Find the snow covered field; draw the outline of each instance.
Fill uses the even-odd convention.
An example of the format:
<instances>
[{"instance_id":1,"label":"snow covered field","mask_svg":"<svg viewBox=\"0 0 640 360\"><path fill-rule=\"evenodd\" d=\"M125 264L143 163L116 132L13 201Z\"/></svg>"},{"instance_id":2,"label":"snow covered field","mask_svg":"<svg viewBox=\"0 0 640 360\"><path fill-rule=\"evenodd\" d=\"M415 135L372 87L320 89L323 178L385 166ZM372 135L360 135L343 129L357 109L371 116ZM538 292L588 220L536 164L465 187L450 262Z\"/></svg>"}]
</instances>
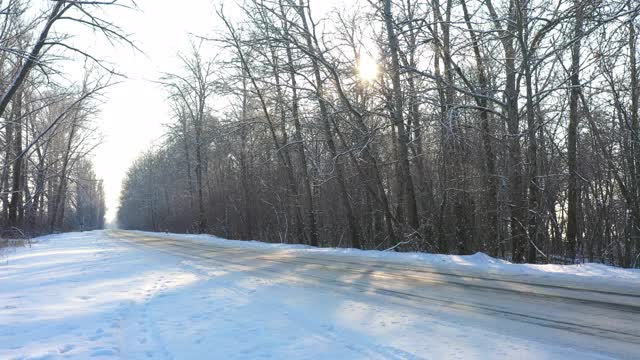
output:
<instances>
[{"instance_id":1,"label":"snow covered field","mask_svg":"<svg viewBox=\"0 0 640 360\"><path fill-rule=\"evenodd\" d=\"M31 248L7 249L0 257L0 359L156 359L355 358L429 359L452 358L600 358L640 356L640 337L630 336L638 343L623 343L620 339L606 340L567 331L566 338L557 336L564 333L562 329L555 329L444 306L437 302L424 304L360 290L347 290L318 283L293 281L289 278L265 275L177 254L152 250L120 240L114 233L98 231L45 236ZM292 256L305 252L320 256L357 256L366 261L381 260L444 267L451 270L467 269L506 276L512 274L536 276L540 279L583 280L594 285L609 280L632 291L640 289L640 272L593 265L573 267L511 265L479 254L469 257L445 257L422 254L399 254L277 246ZM206 237L152 234L158 238L190 239L235 249L274 248L270 245L253 242L232 242Z\"/></svg>"}]
</instances>

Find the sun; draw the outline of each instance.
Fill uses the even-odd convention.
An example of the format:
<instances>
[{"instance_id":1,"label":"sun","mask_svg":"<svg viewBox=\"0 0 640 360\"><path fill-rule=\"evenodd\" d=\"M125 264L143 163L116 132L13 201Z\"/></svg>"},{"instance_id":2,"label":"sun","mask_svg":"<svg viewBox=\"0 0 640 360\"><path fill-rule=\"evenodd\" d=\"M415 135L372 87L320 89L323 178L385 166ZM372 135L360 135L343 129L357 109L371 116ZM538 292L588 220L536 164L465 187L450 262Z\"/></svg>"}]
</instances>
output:
<instances>
[{"instance_id":1,"label":"sun","mask_svg":"<svg viewBox=\"0 0 640 360\"><path fill-rule=\"evenodd\" d=\"M372 82L376 80L378 76L378 65L372 57L368 55L361 55L358 64L357 68L358 72L358 77L363 81L368 82Z\"/></svg>"}]
</instances>

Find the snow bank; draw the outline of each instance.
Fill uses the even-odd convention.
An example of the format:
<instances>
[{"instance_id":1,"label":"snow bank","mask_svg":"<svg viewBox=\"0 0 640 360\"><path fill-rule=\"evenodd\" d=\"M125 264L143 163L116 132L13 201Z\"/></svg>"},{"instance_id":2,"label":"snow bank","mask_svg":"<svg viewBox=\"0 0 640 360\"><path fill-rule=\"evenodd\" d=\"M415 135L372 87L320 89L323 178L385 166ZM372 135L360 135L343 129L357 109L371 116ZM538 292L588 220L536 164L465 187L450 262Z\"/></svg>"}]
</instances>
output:
<instances>
[{"instance_id":1,"label":"snow bank","mask_svg":"<svg viewBox=\"0 0 640 360\"><path fill-rule=\"evenodd\" d=\"M591 283L595 286L610 285L624 286L629 285L638 286L637 290L640 294L640 269L627 269L595 263L588 263L572 265L539 264L514 264L505 260L494 258L484 253L479 252L472 255L449 255L412 252L402 252L371 250L362 250L350 248L319 248L306 245L268 243L257 241L228 240L216 236L203 234L189 234L159 233L136 231L138 233L160 237L210 243L217 246L253 249L260 249L285 252L301 256L308 254L323 254L327 256L344 256L365 259L369 259L381 262L428 267L444 271L462 271L467 274L474 275L513 276L535 280L551 279L561 281L578 282L583 285Z\"/></svg>"}]
</instances>

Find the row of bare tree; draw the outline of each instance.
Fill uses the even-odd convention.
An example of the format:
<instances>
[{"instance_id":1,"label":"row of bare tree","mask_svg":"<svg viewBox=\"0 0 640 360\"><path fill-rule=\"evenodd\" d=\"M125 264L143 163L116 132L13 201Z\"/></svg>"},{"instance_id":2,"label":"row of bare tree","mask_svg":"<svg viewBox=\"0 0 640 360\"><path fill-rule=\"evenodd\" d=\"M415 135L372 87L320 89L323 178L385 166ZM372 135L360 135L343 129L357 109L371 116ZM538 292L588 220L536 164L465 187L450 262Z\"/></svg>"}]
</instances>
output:
<instances>
[{"instance_id":1,"label":"row of bare tree","mask_svg":"<svg viewBox=\"0 0 640 360\"><path fill-rule=\"evenodd\" d=\"M55 0L46 2L23 0L0 0L0 198L1 208L0 219L1 237L37 234L47 232L104 228L105 205L102 181L96 178L90 154L100 141L92 122L98 101L97 95L108 86L110 77L114 72L93 56L75 45L72 29L88 29L102 33L109 39L127 41L116 26L98 16L106 6L118 6L117 2ZM77 77L78 60L85 59L84 76Z\"/></svg>"},{"instance_id":2,"label":"row of bare tree","mask_svg":"<svg viewBox=\"0 0 640 360\"><path fill-rule=\"evenodd\" d=\"M142 156L131 168L121 194L120 225L127 228L217 233L225 237L317 245L466 254L482 251L518 262L570 262L595 261L629 267L640 266L640 140L637 50L640 2L625 0L430 0L375 0L326 13L322 19L315 18L317 5L303 0L247 0L227 16L221 7L217 13L224 30L212 38L204 38L183 61L184 69L163 77L175 117L163 146ZM377 75L365 64L369 57L377 62ZM202 55L215 52L215 58Z\"/></svg>"}]
</instances>

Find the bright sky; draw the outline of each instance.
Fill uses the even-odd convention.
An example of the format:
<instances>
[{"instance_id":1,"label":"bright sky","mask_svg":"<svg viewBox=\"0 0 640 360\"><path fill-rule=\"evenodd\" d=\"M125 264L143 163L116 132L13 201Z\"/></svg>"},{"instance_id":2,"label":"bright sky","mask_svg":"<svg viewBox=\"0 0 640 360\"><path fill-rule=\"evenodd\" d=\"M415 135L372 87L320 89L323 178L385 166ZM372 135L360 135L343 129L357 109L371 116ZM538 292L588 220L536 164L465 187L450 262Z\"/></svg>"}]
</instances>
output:
<instances>
[{"instance_id":1,"label":"bright sky","mask_svg":"<svg viewBox=\"0 0 640 360\"><path fill-rule=\"evenodd\" d=\"M128 76L123 82L111 88L105 95L105 103L100 107L101 112L98 118L98 124L104 136L103 143L96 150L95 164L98 176L104 179L107 208L106 220L110 223L115 217L118 205L121 183L132 161L161 137L164 130L162 125L171 122L170 111L165 101L166 93L154 81L158 80L162 72L176 71L179 67L176 57L177 52L187 50L189 45L189 33L206 34L211 32L214 17L212 0L188 0L189 6L180 6L175 1L137 0L140 11L118 10L115 20L126 32L132 34L132 38L144 54L125 46L114 47L103 41L96 44L96 48L91 50L98 58L107 59L114 64L118 71Z\"/></svg>"},{"instance_id":2,"label":"bright sky","mask_svg":"<svg viewBox=\"0 0 640 360\"><path fill-rule=\"evenodd\" d=\"M166 93L156 82L164 72L178 72L181 66L176 56L178 52L188 52L190 34L211 35L219 22L214 10L220 0L190 0L182 2L159 0L135 0L140 11L109 9L108 17L126 32L132 34L131 38L143 53L126 46L112 46L104 40L96 40L89 52L98 58L110 61L119 72L129 77L107 91L104 97L105 102L101 107L97 123L104 137L103 143L95 150L95 163L98 176L104 180L107 210L106 221L111 222L116 216L121 185L128 168L141 153L159 141L164 131L163 124L171 123L170 110L166 103ZM321 14L338 4L345 4L340 0L311 1L314 14ZM232 12L233 2L225 3L225 13Z\"/></svg>"}]
</instances>

